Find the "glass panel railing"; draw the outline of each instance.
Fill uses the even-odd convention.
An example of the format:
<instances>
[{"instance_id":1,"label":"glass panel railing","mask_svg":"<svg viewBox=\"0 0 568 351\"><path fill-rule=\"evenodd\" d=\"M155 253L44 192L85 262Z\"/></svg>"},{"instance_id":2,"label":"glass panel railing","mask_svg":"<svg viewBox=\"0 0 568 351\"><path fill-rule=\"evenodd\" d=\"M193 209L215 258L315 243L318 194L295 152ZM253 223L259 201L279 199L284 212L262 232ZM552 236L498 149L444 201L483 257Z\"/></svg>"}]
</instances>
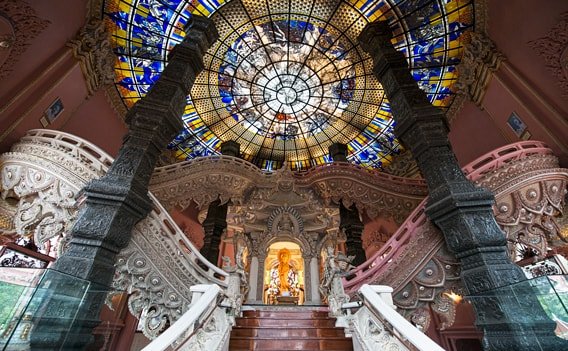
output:
<instances>
[{"instance_id":1,"label":"glass panel railing","mask_svg":"<svg viewBox=\"0 0 568 351\"><path fill-rule=\"evenodd\" d=\"M22 268L14 268L0 267L0 350L5 350L8 340L10 340L16 331L18 325L24 317L24 312L45 270L44 269ZM26 330L28 328L19 328Z\"/></svg>"},{"instance_id":2,"label":"glass panel railing","mask_svg":"<svg viewBox=\"0 0 568 351\"><path fill-rule=\"evenodd\" d=\"M465 296L466 300L474 303L479 299L516 299L521 305L526 307L526 311L541 309L545 311L547 316L556 323L555 335L568 340L568 275L550 275L539 277L491 290L475 296ZM540 323L547 323L547 320L538 318L539 313L530 316L530 320L535 326ZM487 314L498 314L499 312L497 304L495 304L495 310ZM527 316L522 315L519 310L519 320L526 320Z\"/></svg>"},{"instance_id":3,"label":"glass panel railing","mask_svg":"<svg viewBox=\"0 0 568 351\"><path fill-rule=\"evenodd\" d=\"M13 308L6 307L7 324L4 331L0 336L0 350L27 350L31 349L60 350L81 349L80 345L85 345L93 341L93 328L99 325L100 303L106 299L108 294L114 292L105 287L100 287L87 281L56 271L48 269L39 274L33 284L23 287L5 282L0 283L4 286L6 291L13 291L14 298L17 302ZM0 306L4 307L7 303L2 300Z\"/></svg>"}]
</instances>

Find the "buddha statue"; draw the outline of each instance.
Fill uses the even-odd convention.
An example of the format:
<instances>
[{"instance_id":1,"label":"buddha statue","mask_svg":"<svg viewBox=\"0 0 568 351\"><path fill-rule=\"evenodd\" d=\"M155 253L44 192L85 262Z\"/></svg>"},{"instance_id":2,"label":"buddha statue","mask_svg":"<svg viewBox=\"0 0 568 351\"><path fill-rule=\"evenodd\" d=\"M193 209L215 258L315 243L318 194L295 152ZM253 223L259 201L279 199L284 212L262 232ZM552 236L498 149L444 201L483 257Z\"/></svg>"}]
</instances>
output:
<instances>
[{"instance_id":1,"label":"buddha statue","mask_svg":"<svg viewBox=\"0 0 568 351\"><path fill-rule=\"evenodd\" d=\"M281 295L285 295L289 296L290 292L290 285L288 280L288 276L290 268L290 250L284 248L279 251L278 256L278 262L279 260L278 269L279 280L280 284L279 289Z\"/></svg>"}]
</instances>

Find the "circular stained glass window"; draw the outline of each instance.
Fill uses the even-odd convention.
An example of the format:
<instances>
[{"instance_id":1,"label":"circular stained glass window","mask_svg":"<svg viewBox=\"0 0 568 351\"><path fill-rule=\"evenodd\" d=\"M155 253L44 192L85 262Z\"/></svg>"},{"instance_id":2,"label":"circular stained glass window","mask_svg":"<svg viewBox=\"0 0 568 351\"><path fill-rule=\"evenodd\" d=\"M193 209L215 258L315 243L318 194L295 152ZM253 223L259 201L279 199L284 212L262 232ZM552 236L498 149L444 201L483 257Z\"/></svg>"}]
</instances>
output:
<instances>
[{"instance_id":1,"label":"circular stained glass window","mask_svg":"<svg viewBox=\"0 0 568 351\"><path fill-rule=\"evenodd\" d=\"M336 41L332 34L319 26L303 21L290 22L281 20L256 26L244 33L228 50L219 71L219 92L233 118L249 131L274 139L286 140L311 137L329 128L344 112L353 96L353 90L355 86L355 73L351 57L342 45Z\"/></svg>"},{"instance_id":2,"label":"circular stained glass window","mask_svg":"<svg viewBox=\"0 0 568 351\"><path fill-rule=\"evenodd\" d=\"M336 142L348 145L348 161L372 168L384 168L402 149L393 134L394 122L381 86L372 73L372 60L357 45L356 38L367 23L377 19L388 20L393 30L395 47L407 56L413 76L435 106L448 107L453 99L452 85L456 78L455 64L459 63L464 38L462 34L473 26L473 6L470 0L372 1L317 1L275 0L264 2L248 0L217 1L195 0L106 0L104 9L107 26L112 33L117 59L115 70L117 89L128 107L148 92L167 63L167 52L184 38L183 28L193 15L212 17L220 36L204 57L205 69L198 77L187 99L187 104L183 118L185 127L169 146L179 159L187 159L219 153L222 141L233 140L240 144L243 157L266 170L276 169L286 162L292 169L303 170L332 161L328 154L328 147Z\"/></svg>"}]
</instances>

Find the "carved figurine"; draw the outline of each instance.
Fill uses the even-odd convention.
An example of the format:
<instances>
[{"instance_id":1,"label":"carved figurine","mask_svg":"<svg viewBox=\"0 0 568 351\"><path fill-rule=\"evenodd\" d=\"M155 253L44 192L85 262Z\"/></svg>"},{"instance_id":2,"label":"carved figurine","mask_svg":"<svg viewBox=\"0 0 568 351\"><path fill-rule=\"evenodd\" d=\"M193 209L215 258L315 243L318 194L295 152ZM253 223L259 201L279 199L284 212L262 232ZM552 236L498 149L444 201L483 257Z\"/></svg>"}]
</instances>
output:
<instances>
[{"instance_id":1,"label":"carved figurine","mask_svg":"<svg viewBox=\"0 0 568 351\"><path fill-rule=\"evenodd\" d=\"M327 255L324 267L324 274L322 282L320 285L319 290L324 300L328 303L331 314L336 316L340 314L342 304L349 302L349 296L345 294L341 280L341 277L354 266L350 264L354 257L354 256L347 257L341 252L334 254L335 248L329 245L326 249Z\"/></svg>"}]
</instances>

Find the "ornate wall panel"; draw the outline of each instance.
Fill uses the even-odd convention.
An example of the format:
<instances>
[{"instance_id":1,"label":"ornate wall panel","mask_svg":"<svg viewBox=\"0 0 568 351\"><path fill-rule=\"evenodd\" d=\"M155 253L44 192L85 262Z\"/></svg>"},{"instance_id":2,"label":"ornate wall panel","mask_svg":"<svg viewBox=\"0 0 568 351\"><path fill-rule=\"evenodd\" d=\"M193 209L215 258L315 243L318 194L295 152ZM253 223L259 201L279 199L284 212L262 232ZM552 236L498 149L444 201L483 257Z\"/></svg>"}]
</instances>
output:
<instances>
[{"instance_id":1,"label":"ornate wall panel","mask_svg":"<svg viewBox=\"0 0 568 351\"><path fill-rule=\"evenodd\" d=\"M561 15L559 22L555 24L547 34L543 37L528 43L537 53L540 56L544 59L547 70L551 73L556 80L557 85L561 88L564 96L568 96L568 35L566 34L568 31L568 12Z\"/></svg>"}]
</instances>

